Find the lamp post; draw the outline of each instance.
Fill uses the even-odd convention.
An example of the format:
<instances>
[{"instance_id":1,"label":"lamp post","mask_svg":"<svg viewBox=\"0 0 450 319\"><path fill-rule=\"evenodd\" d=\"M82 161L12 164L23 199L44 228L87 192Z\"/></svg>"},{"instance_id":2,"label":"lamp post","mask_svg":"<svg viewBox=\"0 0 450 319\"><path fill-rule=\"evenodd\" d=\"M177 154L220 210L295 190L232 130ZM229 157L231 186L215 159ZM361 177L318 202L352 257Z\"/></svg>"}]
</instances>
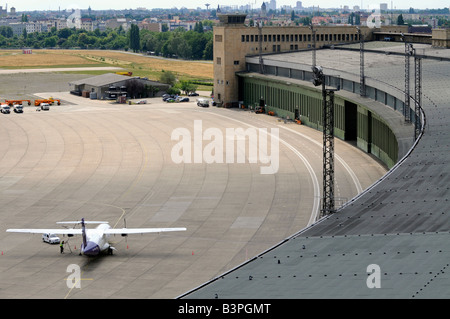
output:
<instances>
[{"instance_id":1,"label":"lamp post","mask_svg":"<svg viewBox=\"0 0 450 319\"><path fill-rule=\"evenodd\" d=\"M321 66L313 66L312 69L313 73L313 77L312 81L315 86L322 86L323 108L323 197L321 215L322 216L331 214L335 212L334 197L334 92L340 89L326 89L325 82L325 77Z\"/></svg>"},{"instance_id":2,"label":"lamp post","mask_svg":"<svg viewBox=\"0 0 450 319\"><path fill-rule=\"evenodd\" d=\"M404 116L406 124L411 122L410 107L410 90L409 86L410 82L410 56L414 54L413 53L414 49L412 44L407 42L406 40L406 36L402 33L401 34L402 40L404 41L405 45L405 90L404 95L405 93L404 110Z\"/></svg>"},{"instance_id":3,"label":"lamp post","mask_svg":"<svg viewBox=\"0 0 450 319\"><path fill-rule=\"evenodd\" d=\"M415 129L414 140L415 140L419 137L421 128L420 119L420 113L422 98L422 57L417 55L415 49L414 49L415 75L415 103L414 114L415 112L414 125Z\"/></svg>"}]
</instances>

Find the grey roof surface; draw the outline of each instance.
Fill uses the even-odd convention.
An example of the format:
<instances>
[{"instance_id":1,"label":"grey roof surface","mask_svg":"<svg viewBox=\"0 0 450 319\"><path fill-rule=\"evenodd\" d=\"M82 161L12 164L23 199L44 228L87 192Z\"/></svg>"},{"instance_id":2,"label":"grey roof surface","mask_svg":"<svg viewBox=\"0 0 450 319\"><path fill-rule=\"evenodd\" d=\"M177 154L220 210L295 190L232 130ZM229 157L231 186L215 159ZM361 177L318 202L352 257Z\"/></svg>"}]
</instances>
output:
<instances>
[{"instance_id":1,"label":"grey roof surface","mask_svg":"<svg viewBox=\"0 0 450 319\"><path fill-rule=\"evenodd\" d=\"M83 85L100 86L104 86L112 84L123 81L129 80L131 78L128 76L126 76L113 73L106 73L108 74L104 74L96 76L81 80L79 80L71 82L71 84L76 85Z\"/></svg>"},{"instance_id":2,"label":"grey roof surface","mask_svg":"<svg viewBox=\"0 0 450 319\"><path fill-rule=\"evenodd\" d=\"M132 79L138 79L146 82L154 86L169 86L166 84L155 81L153 81L139 77L133 77L112 73L108 73L84 79L71 82L69 84L76 85L90 85L96 87L112 85L116 83L126 81Z\"/></svg>"},{"instance_id":3,"label":"grey roof surface","mask_svg":"<svg viewBox=\"0 0 450 319\"><path fill-rule=\"evenodd\" d=\"M221 278L188 297L215 298L217 293L218 299L231 298L281 298L285 299L296 298L421 298L448 298L450 286L450 253L446 245L450 239L450 233L426 233L375 235L355 235L312 237L297 237L289 241L284 245L253 260L244 267ZM379 280L380 288L368 288L367 281L374 270L368 267L373 264L379 265Z\"/></svg>"},{"instance_id":4,"label":"grey roof surface","mask_svg":"<svg viewBox=\"0 0 450 319\"><path fill-rule=\"evenodd\" d=\"M404 158L376 184L350 202L335 214L319 220L315 225L301 231L277 246L235 269L185 294L180 298L214 298L216 294L220 298L450 298L450 281L449 276L450 250L448 246L450 239L450 169L449 106L450 62L423 59L423 91L422 104L426 119L424 134L408 155ZM366 53L366 76L403 91L404 85L404 57L383 54ZM324 66L324 70L331 69L342 71L342 77L359 75L359 52L320 50L316 53L318 64ZM369 273L366 268L372 264L379 265L381 272L381 288L369 289L366 284ZM310 51L269 56L270 58L295 63L302 61L309 63L311 56ZM450 51L424 46L426 53L435 50L442 56L450 56ZM411 58L411 94L414 95L414 64ZM404 44L399 44L398 51Z\"/></svg>"}]
</instances>

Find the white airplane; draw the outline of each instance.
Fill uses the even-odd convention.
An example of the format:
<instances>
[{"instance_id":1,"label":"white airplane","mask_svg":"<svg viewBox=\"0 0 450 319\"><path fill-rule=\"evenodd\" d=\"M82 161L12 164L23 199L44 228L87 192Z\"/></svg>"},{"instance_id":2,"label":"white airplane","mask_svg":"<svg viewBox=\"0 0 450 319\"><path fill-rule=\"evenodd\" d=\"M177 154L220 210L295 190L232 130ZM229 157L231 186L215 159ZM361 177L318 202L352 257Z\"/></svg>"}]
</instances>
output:
<instances>
[{"instance_id":1,"label":"white airplane","mask_svg":"<svg viewBox=\"0 0 450 319\"><path fill-rule=\"evenodd\" d=\"M83 217L81 221L67 222L59 222L56 224L81 224L81 229L73 229L75 228L67 229L6 229L7 232L39 234L50 233L61 235L66 235L69 237L76 235L82 235L83 242L81 246L81 254L88 256L95 256L104 251L108 251L109 254L115 249L109 242L110 235L120 235L125 237L131 234L157 233L161 232L186 231L186 228L135 228L127 229L129 228L113 229L107 222L97 221L85 221ZM94 229L86 229L85 224L100 224Z\"/></svg>"}]
</instances>

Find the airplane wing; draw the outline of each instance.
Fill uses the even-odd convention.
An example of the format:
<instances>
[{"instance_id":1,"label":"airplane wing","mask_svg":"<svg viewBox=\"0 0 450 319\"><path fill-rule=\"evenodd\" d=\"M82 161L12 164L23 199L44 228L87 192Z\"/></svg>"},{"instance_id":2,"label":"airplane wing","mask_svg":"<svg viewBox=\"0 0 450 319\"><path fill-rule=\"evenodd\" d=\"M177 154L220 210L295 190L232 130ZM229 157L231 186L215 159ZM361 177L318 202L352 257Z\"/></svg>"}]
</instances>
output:
<instances>
[{"instance_id":1,"label":"airplane wing","mask_svg":"<svg viewBox=\"0 0 450 319\"><path fill-rule=\"evenodd\" d=\"M7 229L6 232L26 233L35 234L39 234L50 233L60 235L81 235L83 230L79 229Z\"/></svg>"},{"instance_id":2,"label":"airplane wing","mask_svg":"<svg viewBox=\"0 0 450 319\"><path fill-rule=\"evenodd\" d=\"M103 234L120 235L136 234L153 233L166 232L181 231L185 231L188 229L184 228L132 228L130 229L126 228L122 228L120 229L110 229L104 230Z\"/></svg>"}]
</instances>

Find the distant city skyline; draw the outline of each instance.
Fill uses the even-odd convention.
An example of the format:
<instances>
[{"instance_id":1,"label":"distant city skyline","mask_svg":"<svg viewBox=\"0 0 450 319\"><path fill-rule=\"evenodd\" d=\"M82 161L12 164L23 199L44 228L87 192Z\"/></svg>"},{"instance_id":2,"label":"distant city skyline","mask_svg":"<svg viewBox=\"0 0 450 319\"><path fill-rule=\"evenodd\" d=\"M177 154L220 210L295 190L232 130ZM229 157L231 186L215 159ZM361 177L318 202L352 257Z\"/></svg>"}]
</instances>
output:
<instances>
[{"instance_id":1,"label":"distant city skyline","mask_svg":"<svg viewBox=\"0 0 450 319\"><path fill-rule=\"evenodd\" d=\"M205 3L210 3L209 9L217 8L218 5L223 6L238 6L249 5L256 9L261 7L263 1L257 0L249 0L248 2L237 0L218 1L196 0L192 1L180 0L167 0L163 2L155 1L130 0L126 1L112 0L70 0L66 1L60 0L42 0L38 1L32 0L0 0L0 6L4 7L8 4L8 12L11 7L15 7L17 11L52 10L75 8L86 9L90 6L94 10L106 10L110 9L117 10L143 8L149 9L160 8L180 8L185 7L189 9L195 9L198 7L206 9ZM322 1L307 0L302 2L303 7L307 7L336 8L347 6L351 9L356 6L362 7L363 10L379 8L379 3L387 3L390 10L392 4L394 9L407 9L411 7L416 9L437 8L449 7L450 0L435 0L431 3L423 0L399 0L395 1L371 0L320 0ZM286 5L295 7L298 0L277 0L277 8ZM263 2L271 2L269 0Z\"/></svg>"}]
</instances>

